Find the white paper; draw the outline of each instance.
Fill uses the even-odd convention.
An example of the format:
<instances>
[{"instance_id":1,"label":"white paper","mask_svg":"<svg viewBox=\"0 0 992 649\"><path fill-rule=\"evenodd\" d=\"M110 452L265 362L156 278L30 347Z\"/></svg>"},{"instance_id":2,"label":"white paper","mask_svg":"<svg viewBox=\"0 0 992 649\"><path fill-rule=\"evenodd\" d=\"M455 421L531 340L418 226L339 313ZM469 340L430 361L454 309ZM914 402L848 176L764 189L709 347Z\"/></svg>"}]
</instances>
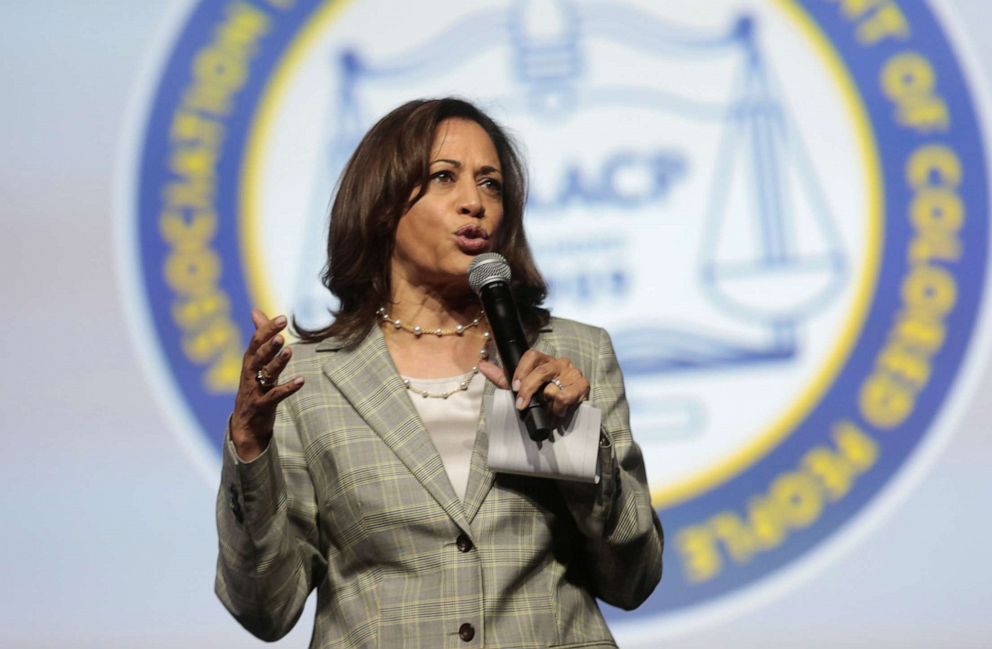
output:
<instances>
[{"instance_id":1,"label":"white paper","mask_svg":"<svg viewBox=\"0 0 992 649\"><path fill-rule=\"evenodd\" d=\"M514 397L510 391L497 389L492 398L486 398L484 403L489 444L488 461L491 471L595 483L599 482L598 463L601 411L587 403L580 404L567 426L554 430L552 437L539 445L531 439L514 406Z\"/></svg>"}]
</instances>

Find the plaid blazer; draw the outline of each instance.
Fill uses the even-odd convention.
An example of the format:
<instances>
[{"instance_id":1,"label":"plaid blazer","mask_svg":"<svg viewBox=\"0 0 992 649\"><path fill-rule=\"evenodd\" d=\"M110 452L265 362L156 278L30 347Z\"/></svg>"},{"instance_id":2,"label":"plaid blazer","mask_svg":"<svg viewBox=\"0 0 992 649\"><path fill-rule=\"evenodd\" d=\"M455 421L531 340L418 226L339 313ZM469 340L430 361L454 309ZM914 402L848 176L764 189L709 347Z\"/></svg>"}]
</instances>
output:
<instances>
[{"instance_id":1,"label":"plaid blazer","mask_svg":"<svg viewBox=\"0 0 992 649\"><path fill-rule=\"evenodd\" d=\"M278 408L274 437L266 451L250 463L240 463L229 447L224 459L216 513L220 541L215 592L241 624L261 639L274 640L288 632L300 615L309 593L317 588L316 619L310 648L616 647L595 598L630 610L648 597L661 577L663 532L650 500L641 452L632 439L622 377L606 331L564 319L553 319L534 345L546 353L570 358L591 382L590 401L603 412L599 486L493 473L487 467L487 437L481 415L464 503L454 492L441 460L389 356L381 331L375 327L361 344L349 350L334 340L298 345L285 376L304 375L306 384Z\"/></svg>"}]
</instances>

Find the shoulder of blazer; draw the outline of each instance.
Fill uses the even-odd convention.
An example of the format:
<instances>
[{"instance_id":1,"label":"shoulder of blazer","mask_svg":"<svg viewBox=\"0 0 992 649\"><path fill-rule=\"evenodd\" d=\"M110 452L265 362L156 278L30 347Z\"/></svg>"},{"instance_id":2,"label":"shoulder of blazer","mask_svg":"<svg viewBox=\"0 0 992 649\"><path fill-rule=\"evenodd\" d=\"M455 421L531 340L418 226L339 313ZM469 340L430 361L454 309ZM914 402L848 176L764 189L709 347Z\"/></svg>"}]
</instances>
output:
<instances>
[{"instance_id":1,"label":"shoulder of blazer","mask_svg":"<svg viewBox=\"0 0 992 649\"><path fill-rule=\"evenodd\" d=\"M549 337L552 341L559 340L573 340L598 343L605 331L600 327L565 318L553 317L547 328L541 330L540 337Z\"/></svg>"},{"instance_id":2,"label":"shoulder of blazer","mask_svg":"<svg viewBox=\"0 0 992 649\"><path fill-rule=\"evenodd\" d=\"M326 352L344 350L349 348L346 341L336 337L330 337L316 343L311 343L312 347L315 352ZM363 343L360 342L356 345L352 345L355 347L359 346ZM370 328L370 335L372 331Z\"/></svg>"}]
</instances>

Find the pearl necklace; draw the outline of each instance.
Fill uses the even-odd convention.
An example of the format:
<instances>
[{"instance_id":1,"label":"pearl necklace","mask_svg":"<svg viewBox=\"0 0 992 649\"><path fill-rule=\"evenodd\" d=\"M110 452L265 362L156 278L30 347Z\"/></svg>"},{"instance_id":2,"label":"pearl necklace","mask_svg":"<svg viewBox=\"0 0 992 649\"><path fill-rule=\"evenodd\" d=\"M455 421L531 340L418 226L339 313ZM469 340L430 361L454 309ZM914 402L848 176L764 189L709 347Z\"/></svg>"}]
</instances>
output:
<instances>
[{"instance_id":1,"label":"pearl necklace","mask_svg":"<svg viewBox=\"0 0 992 649\"><path fill-rule=\"evenodd\" d=\"M470 384L475 375L479 373L478 363L472 367L470 371L462 377L457 386L449 390L442 392L434 392L412 385L410 379L404 378L403 383L407 390L424 398L431 398L446 399L457 392L468 390ZM492 335L488 332L483 332L484 344L479 353L480 359L487 359L489 355L488 348L488 344Z\"/></svg>"},{"instance_id":2,"label":"pearl necklace","mask_svg":"<svg viewBox=\"0 0 992 649\"><path fill-rule=\"evenodd\" d=\"M418 325L409 325L403 322L399 319L393 319L386 311L384 307L376 312L384 322L391 324L397 329L402 329L419 337L425 333L430 333L436 336L441 337L447 335L463 335L465 331L480 324L482 316L474 318L469 324L465 325L460 324L451 329L445 329L439 328L429 331Z\"/></svg>"},{"instance_id":3,"label":"pearl necklace","mask_svg":"<svg viewBox=\"0 0 992 649\"><path fill-rule=\"evenodd\" d=\"M479 371L476 365L467 374L463 376L456 387L443 392L433 392L412 385L410 379L403 378L403 382L407 390L424 398L429 398L446 399L458 392L463 391L467 391L471 382Z\"/></svg>"},{"instance_id":4,"label":"pearl necklace","mask_svg":"<svg viewBox=\"0 0 992 649\"><path fill-rule=\"evenodd\" d=\"M431 398L446 399L459 391L467 391L472 380L479 371L477 363L461 379L456 387L443 392L432 392L412 385L410 379L404 378L403 383L407 390L424 398ZM396 328L405 330L419 338L424 332L423 328L419 326L404 325L399 319L392 319L383 307L376 312L381 317L383 322L391 324ZM439 337L452 334L461 336L469 328L479 326L481 317L477 317L467 325L458 325L455 329L445 330L437 327L432 333ZM484 342L479 352L479 359L487 359L489 355L488 346L491 339L491 333L485 330L482 334Z\"/></svg>"}]
</instances>

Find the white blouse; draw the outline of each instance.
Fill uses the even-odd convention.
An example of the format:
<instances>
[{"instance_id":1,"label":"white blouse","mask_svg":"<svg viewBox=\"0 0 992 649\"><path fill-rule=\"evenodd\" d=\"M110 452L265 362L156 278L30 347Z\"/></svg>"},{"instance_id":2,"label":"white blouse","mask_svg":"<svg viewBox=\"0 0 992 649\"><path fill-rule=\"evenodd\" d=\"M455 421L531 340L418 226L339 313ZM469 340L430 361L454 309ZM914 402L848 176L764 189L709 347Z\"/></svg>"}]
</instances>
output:
<instances>
[{"instance_id":1,"label":"white blouse","mask_svg":"<svg viewBox=\"0 0 992 649\"><path fill-rule=\"evenodd\" d=\"M468 390L458 390L446 398L425 397L408 389L408 395L416 408L440 456L454 491L463 501L467 488L471 458L474 447L486 378L481 373L477 373L470 379ZM426 379L403 376L416 389L436 394L444 393L456 387L466 377L460 376L436 379Z\"/></svg>"}]
</instances>

